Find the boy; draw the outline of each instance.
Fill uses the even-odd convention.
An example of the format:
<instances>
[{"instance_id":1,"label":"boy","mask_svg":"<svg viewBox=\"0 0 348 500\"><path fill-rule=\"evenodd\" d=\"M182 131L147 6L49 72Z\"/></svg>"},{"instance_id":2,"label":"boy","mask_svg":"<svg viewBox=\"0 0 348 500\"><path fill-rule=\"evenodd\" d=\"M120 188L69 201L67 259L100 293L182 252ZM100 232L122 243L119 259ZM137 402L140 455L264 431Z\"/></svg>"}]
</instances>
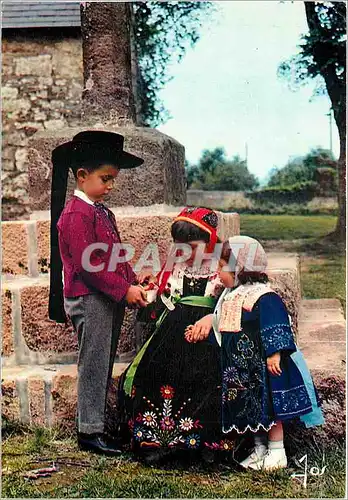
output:
<instances>
[{"instance_id":1,"label":"boy","mask_svg":"<svg viewBox=\"0 0 348 500\"><path fill-rule=\"evenodd\" d=\"M70 141L57 147L52 154L53 170L51 208L51 260L49 318L58 322L66 322L66 313L70 318L78 336L79 351L78 362L78 401L77 405L78 443L81 449L112 455L120 454L118 447L108 441L104 433L106 401L117 345L126 305L144 307L146 303L146 294L141 286L137 285L137 279L128 263L118 263L115 271L107 270L114 244L121 243L115 218L111 211L101 203L112 188L120 169L139 167L143 160L122 150L124 137L115 133L94 130L79 133ZM74 195L64 208L69 168L73 171L77 183ZM64 294L62 280L62 267L64 271Z\"/></svg>"}]
</instances>

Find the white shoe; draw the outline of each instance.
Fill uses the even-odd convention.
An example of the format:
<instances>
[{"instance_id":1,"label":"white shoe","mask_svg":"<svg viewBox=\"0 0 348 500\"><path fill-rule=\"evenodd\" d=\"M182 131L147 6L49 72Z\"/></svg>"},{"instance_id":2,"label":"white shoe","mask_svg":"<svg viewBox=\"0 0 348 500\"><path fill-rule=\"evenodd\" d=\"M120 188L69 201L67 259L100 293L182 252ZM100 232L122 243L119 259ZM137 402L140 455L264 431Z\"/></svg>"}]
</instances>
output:
<instances>
[{"instance_id":1,"label":"white shoe","mask_svg":"<svg viewBox=\"0 0 348 500\"><path fill-rule=\"evenodd\" d=\"M264 457L263 463L262 470L272 470L282 468L286 468L287 466L287 459L286 455L285 450L284 448L281 448L277 449L269 449L267 453Z\"/></svg>"},{"instance_id":2,"label":"white shoe","mask_svg":"<svg viewBox=\"0 0 348 500\"><path fill-rule=\"evenodd\" d=\"M256 470L261 470L263 464L264 458L267 453L267 447L265 446L259 446L255 448L254 448L253 452L244 460L239 464L244 468L250 468Z\"/></svg>"}]
</instances>

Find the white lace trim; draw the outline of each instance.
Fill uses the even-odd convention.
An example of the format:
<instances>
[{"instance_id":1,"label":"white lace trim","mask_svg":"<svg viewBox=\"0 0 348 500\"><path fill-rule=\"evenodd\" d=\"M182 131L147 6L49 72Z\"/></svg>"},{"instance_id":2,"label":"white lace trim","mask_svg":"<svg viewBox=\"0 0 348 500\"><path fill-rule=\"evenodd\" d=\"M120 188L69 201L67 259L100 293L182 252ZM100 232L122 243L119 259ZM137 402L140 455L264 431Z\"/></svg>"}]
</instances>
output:
<instances>
[{"instance_id":1,"label":"white lace trim","mask_svg":"<svg viewBox=\"0 0 348 500\"><path fill-rule=\"evenodd\" d=\"M262 429L267 432L274 426L277 424L274 420L268 427L262 424L258 424L257 427L253 429L249 424L247 425L243 431L241 431L235 426L237 425L233 425L227 430L223 430L223 434L227 434L233 431L233 430L237 431L238 434L243 434L248 431L255 433Z\"/></svg>"}]
</instances>

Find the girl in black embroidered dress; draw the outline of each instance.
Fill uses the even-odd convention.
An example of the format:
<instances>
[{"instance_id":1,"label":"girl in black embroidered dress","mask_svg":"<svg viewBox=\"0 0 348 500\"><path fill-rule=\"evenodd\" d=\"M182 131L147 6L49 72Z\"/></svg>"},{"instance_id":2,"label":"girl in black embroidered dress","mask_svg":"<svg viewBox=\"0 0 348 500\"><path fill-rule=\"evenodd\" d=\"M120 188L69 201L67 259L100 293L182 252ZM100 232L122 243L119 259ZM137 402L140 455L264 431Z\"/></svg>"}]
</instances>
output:
<instances>
[{"instance_id":1,"label":"girl in black embroidered dress","mask_svg":"<svg viewBox=\"0 0 348 500\"><path fill-rule=\"evenodd\" d=\"M123 421L127 423L133 450L139 453L149 450L160 452L157 456L165 454L172 450L199 450L213 448L227 449L232 447L227 438L223 439L221 431L220 410L221 391L220 384L220 350L213 334L203 342L189 343L185 337L186 328L207 314L211 314L215 305L217 293L223 291L216 273L212 274L209 267L197 269L190 267L190 261L182 265L176 265L172 272L160 275L158 296L156 304L157 328L122 377L119 389L119 403L123 411ZM176 219L172 227L172 235L175 242L189 243L193 250L192 263L197 243L204 242L207 246L206 251L212 252L216 242L217 216L212 210L198 208L184 210Z\"/></svg>"}]
</instances>

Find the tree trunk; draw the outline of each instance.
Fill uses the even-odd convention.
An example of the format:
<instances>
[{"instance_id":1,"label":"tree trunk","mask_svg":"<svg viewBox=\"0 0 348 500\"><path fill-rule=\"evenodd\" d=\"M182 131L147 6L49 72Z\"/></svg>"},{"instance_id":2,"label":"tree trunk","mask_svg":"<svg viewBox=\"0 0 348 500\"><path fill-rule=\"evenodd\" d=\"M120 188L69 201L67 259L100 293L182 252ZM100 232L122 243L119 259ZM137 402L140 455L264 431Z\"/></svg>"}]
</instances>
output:
<instances>
[{"instance_id":1,"label":"tree trunk","mask_svg":"<svg viewBox=\"0 0 348 500\"><path fill-rule=\"evenodd\" d=\"M329 97L331 101L335 120L338 129L340 142L340 154L338 162L338 202L339 208L337 224L334 235L339 241L345 241L346 235L346 89L345 80L343 83L337 76L335 65L335 60L328 60L327 47L320 40L318 33L323 31L318 14L316 10L316 2L311 2L305 1L305 8L308 27L313 39L317 41L313 48L313 59L321 69L321 74L324 79ZM342 62L345 67L345 61Z\"/></svg>"},{"instance_id":2,"label":"tree trunk","mask_svg":"<svg viewBox=\"0 0 348 500\"><path fill-rule=\"evenodd\" d=\"M84 74L84 87L82 95L82 116L85 121L91 120L93 122L100 121L105 124L110 123L120 125L131 125L135 123L136 117L133 92L131 54L131 5L125 2L87 2L81 4L81 22Z\"/></svg>"},{"instance_id":3,"label":"tree trunk","mask_svg":"<svg viewBox=\"0 0 348 500\"><path fill-rule=\"evenodd\" d=\"M339 210L337 223L335 231L335 234L340 241L345 241L346 235L346 137L345 128L345 122L342 133L339 126L340 140L340 155L338 163L338 202Z\"/></svg>"}]
</instances>

